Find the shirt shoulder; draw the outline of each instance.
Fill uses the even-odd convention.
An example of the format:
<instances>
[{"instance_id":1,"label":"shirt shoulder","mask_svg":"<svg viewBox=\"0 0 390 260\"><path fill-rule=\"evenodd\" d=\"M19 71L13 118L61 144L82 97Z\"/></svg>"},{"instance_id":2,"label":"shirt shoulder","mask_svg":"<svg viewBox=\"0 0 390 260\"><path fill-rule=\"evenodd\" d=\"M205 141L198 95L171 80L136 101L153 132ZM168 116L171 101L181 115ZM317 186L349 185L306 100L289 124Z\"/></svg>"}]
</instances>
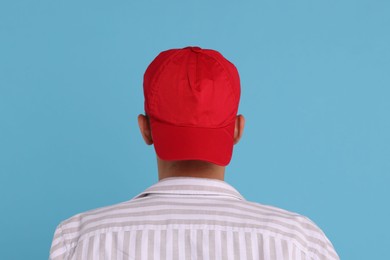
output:
<instances>
[{"instance_id":1,"label":"shirt shoulder","mask_svg":"<svg viewBox=\"0 0 390 260\"><path fill-rule=\"evenodd\" d=\"M68 256L72 255L74 249L81 240L88 238L89 235L93 235L95 231L100 230L101 229L91 228L90 227L103 220L104 222L104 216L110 216L110 213L115 212L123 208L128 207L126 206L130 201L126 201L115 204L107 206L101 207L78 213L60 222L56 227L52 241L50 252L50 259L57 260L68 259Z\"/></svg>"},{"instance_id":2,"label":"shirt shoulder","mask_svg":"<svg viewBox=\"0 0 390 260\"><path fill-rule=\"evenodd\" d=\"M261 231L280 238L285 239L304 252L308 255L316 259L339 259L339 258L332 244L325 234L317 224L308 217L295 212L290 211L273 206L261 204L256 202L244 201L241 203L250 209L257 212L259 217L259 225L265 228Z\"/></svg>"}]
</instances>

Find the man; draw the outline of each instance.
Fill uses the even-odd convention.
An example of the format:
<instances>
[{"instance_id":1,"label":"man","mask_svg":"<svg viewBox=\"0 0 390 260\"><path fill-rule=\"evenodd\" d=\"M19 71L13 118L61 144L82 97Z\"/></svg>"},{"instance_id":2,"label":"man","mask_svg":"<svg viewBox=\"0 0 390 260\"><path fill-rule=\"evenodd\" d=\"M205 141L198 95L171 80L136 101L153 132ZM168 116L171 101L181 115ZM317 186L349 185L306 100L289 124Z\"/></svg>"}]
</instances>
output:
<instances>
[{"instance_id":1,"label":"man","mask_svg":"<svg viewBox=\"0 0 390 260\"><path fill-rule=\"evenodd\" d=\"M157 156L159 182L129 201L79 214L64 221L57 227L53 238L50 259L231 259L339 259L332 245L320 229L312 222L303 216L280 209L247 201L231 186L224 181L225 166L230 162L234 143L238 143L243 133L245 118L237 114L240 96L240 80L235 66L222 56L219 52L195 47L182 48L161 52L148 67L144 76L145 115L139 115L138 122L143 138L148 145L154 144Z\"/></svg>"}]
</instances>

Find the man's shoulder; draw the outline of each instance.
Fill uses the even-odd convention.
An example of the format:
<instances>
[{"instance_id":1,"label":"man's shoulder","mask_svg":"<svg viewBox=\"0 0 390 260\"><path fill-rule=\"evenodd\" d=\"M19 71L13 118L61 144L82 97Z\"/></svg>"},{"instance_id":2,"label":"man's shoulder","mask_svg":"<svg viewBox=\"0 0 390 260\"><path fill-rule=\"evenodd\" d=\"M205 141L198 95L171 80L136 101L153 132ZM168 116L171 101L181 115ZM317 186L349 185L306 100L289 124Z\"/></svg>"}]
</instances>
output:
<instances>
[{"instance_id":1,"label":"man's shoulder","mask_svg":"<svg viewBox=\"0 0 390 260\"><path fill-rule=\"evenodd\" d=\"M286 223L298 225L315 225L314 222L307 217L299 213L274 206L252 201L243 201L243 205L248 209L258 213L261 216L268 219L277 221L282 221Z\"/></svg>"},{"instance_id":2,"label":"man's shoulder","mask_svg":"<svg viewBox=\"0 0 390 260\"><path fill-rule=\"evenodd\" d=\"M79 241L87 238L91 235L95 235L97 230L99 230L99 226L106 221L107 216L109 217L121 211L126 205L130 201L126 201L118 203L93 209L78 213L62 221L57 225L52 242L50 253L50 259L54 259L57 257L62 256L58 259L63 259L64 255L71 254L74 249L77 245Z\"/></svg>"},{"instance_id":3,"label":"man's shoulder","mask_svg":"<svg viewBox=\"0 0 390 260\"><path fill-rule=\"evenodd\" d=\"M333 246L320 227L308 217L304 215L277 207L258 203L256 202L246 201L242 204L258 213L260 226L263 225L265 232L269 232L272 236L286 238L290 241L295 241L295 244L303 250L308 250L309 252L317 255L320 254L326 255L331 251L332 256L337 258L337 254L334 251Z\"/></svg>"},{"instance_id":4,"label":"man's shoulder","mask_svg":"<svg viewBox=\"0 0 390 260\"><path fill-rule=\"evenodd\" d=\"M178 197L167 197L163 200L157 196L148 198L148 197L130 200L82 212L72 216L59 224L57 231L69 248L74 247L78 241L83 240L100 232L107 232L131 229L134 224L147 222L150 216L148 214L149 210L157 210L162 214L164 211L158 210L160 208L170 208L166 212L168 218L172 213L177 211L184 214L189 211L192 214L206 214L205 218L210 217L212 225L230 225L237 230L248 232L262 236L275 238L281 241L287 241L293 245L311 255L328 255L337 256L330 242L320 228L311 220L306 216L274 206L267 205L252 201L218 198L199 199L195 200L182 199L178 200ZM191 223L196 221L192 217L187 220ZM213 214L219 217L214 219Z\"/></svg>"},{"instance_id":5,"label":"man's shoulder","mask_svg":"<svg viewBox=\"0 0 390 260\"><path fill-rule=\"evenodd\" d=\"M111 213L120 212L122 209L130 207L129 206L128 204L132 202L132 200L128 200L128 201L119 202L114 204L103 206L80 212L71 216L60 222L59 226L63 226L63 227L71 225L74 226L92 222L92 221L101 219L104 216L110 216Z\"/></svg>"}]
</instances>

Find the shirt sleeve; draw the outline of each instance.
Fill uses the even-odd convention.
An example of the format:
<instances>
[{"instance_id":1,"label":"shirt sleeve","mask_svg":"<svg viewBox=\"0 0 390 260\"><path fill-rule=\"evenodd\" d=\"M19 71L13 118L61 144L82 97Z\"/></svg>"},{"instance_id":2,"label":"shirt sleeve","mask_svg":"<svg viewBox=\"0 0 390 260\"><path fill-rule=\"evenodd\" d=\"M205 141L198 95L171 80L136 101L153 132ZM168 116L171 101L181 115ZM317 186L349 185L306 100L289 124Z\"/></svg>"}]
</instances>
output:
<instances>
[{"instance_id":1,"label":"shirt sleeve","mask_svg":"<svg viewBox=\"0 0 390 260\"><path fill-rule=\"evenodd\" d=\"M57 226L57 227L54 234L51 246L49 260L62 260L67 259L67 252L68 252L66 243L65 243L62 232L61 224Z\"/></svg>"}]
</instances>

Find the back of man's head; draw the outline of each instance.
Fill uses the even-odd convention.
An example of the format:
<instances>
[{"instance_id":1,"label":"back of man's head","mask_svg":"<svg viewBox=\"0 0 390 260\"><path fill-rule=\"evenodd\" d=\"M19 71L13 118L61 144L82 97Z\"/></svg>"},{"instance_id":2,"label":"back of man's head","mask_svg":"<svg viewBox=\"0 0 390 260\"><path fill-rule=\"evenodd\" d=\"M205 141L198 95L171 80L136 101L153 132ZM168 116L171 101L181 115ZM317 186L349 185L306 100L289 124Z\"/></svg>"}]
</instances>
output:
<instances>
[{"instance_id":1,"label":"back of man's head","mask_svg":"<svg viewBox=\"0 0 390 260\"><path fill-rule=\"evenodd\" d=\"M187 47L182 49L173 49L161 52L152 62L147 69L144 76L145 111L150 123L151 134L156 152L159 158L166 161L197 160L208 162L225 167L231 161L233 146L236 141L237 123L237 114L240 96L240 83L238 71L235 66L215 50L203 49L196 47Z\"/></svg>"}]
</instances>

